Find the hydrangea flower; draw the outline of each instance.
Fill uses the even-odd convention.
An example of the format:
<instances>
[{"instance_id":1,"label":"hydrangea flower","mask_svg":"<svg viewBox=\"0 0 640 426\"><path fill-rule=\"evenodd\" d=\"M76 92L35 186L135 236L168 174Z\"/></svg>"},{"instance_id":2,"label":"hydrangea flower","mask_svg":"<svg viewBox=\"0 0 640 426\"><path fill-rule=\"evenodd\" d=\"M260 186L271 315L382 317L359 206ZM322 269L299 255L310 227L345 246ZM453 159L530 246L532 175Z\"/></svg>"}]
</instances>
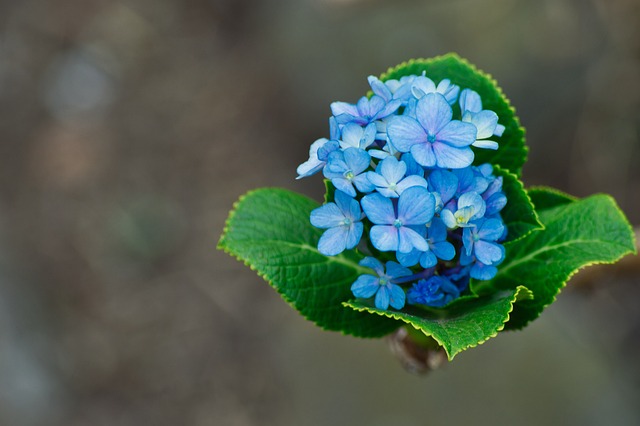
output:
<instances>
[{"instance_id":1,"label":"hydrangea flower","mask_svg":"<svg viewBox=\"0 0 640 426\"><path fill-rule=\"evenodd\" d=\"M316 227L323 229L327 229L321 237L318 243L318 249L320 253L329 256L337 255L345 250L354 248L360 240L363 232L362 213L358 202L340 190L335 191L335 203L328 203L312 211L310 218L311 224Z\"/></svg>"},{"instance_id":2,"label":"hydrangea flower","mask_svg":"<svg viewBox=\"0 0 640 426\"><path fill-rule=\"evenodd\" d=\"M396 263L391 261L386 263L386 271L382 263L376 259L371 257L366 257L358 263L362 266L368 267L374 270L377 276L368 274L360 275L352 285L351 290L355 297L360 298L369 298L375 295L375 305L377 309L385 310L390 306L396 309L402 309L405 304L405 292L399 285L395 284L396 279L412 275L411 270L403 267Z\"/></svg>"},{"instance_id":3,"label":"hydrangea flower","mask_svg":"<svg viewBox=\"0 0 640 426\"><path fill-rule=\"evenodd\" d=\"M429 248L426 240L413 227L426 225L433 217L435 210L435 201L433 195L426 189L422 187L411 187L402 192L397 201L397 208L391 200L378 193L367 195L361 200L362 207L369 220L374 224L370 231L370 240L374 247L381 251L396 251L407 253L414 248L424 252Z\"/></svg>"},{"instance_id":4,"label":"hydrangea flower","mask_svg":"<svg viewBox=\"0 0 640 426\"><path fill-rule=\"evenodd\" d=\"M425 76L420 76L415 78L411 87L412 93L416 99L420 99L427 94L432 93L438 93L444 96L448 104L453 105L456 101L460 92L460 87L451 83L450 79L444 79L436 86L433 80Z\"/></svg>"},{"instance_id":5,"label":"hydrangea flower","mask_svg":"<svg viewBox=\"0 0 640 426\"><path fill-rule=\"evenodd\" d=\"M369 76L368 81L374 94L384 99L387 103L393 100L401 100L403 107L411 97L411 83L415 80L416 76L407 76L403 77L399 80L388 80L383 82L374 76Z\"/></svg>"},{"instance_id":6,"label":"hydrangea flower","mask_svg":"<svg viewBox=\"0 0 640 426\"><path fill-rule=\"evenodd\" d=\"M367 177L371 183L379 193L388 198L398 198L403 191L410 187L419 186L427 188L427 182L424 178L417 175L410 175L405 177L407 170L407 163L398 160L393 156L389 156L380 162L376 168L376 172L367 172Z\"/></svg>"},{"instance_id":7,"label":"hydrangea flower","mask_svg":"<svg viewBox=\"0 0 640 426\"><path fill-rule=\"evenodd\" d=\"M460 292L457 287L446 278L438 275L435 275L427 279L423 279L414 284L412 288L407 291L407 300L409 304L420 304L435 307L442 307L448 304L460 296Z\"/></svg>"},{"instance_id":8,"label":"hydrangea flower","mask_svg":"<svg viewBox=\"0 0 640 426\"><path fill-rule=\"evenodd\" d=\"M485 214L486 206L484 201L480 195L474 192L469 192L460 196L460 197L457 201L457 209L454 213L450 207L451 203L440 212L440 216L447 228L452 229L459 227L474 227L475 225L469 222L477 219L481 219Z\"/></svg>"},{"instance_id":9,"label":"hydrangea flower","mask_svg":"<svg viewBox=\"0 0 640 426\"><path fill-rule=\"evenodd\" d=\"M418 101L416 107L416 119L406 116L397 116L390 120L386 130L390 141L399 152L410 152L418 164L426 167L455 168L461 168L469 166L474 158L474 153L469 147L476 139L476 129L474 125L457 120L452 120L452 110L443 95L436 93L428 93Z\"/></svg>"},{"instance_id":10,"label":"hydrangea flower","mask_svg":"<svg viewBox=\"0 0 640 426\"><path fill-rule=\"evenodd\" d=\"M481 96L476 92L470 89L464 89L460 94L459 103L462 114L462 120L471 122L474 115L483 111ZM501 137L506 127L497 123L497 114L495 117L495 125L489 134L483 133L484 137L478 136L478 139L484 139L485 137L489 137L493 135ZM489 115L485 117L485 120L490 119L490 121L485 121L486 124L493 122L493 117ZM485 129L489 132L489 126ZM493 111L486 110L494 114Z\"/></svg>"},{"instance_id":11,"label":"hydrangea flower","mask_svg":"<svg viewBox=\"0 0 640 426\"><path fill-rule=\"evenodd\" d=\"M489 266L497 265L504 259L505 253L504 247L496 242L503 234L505 230L504 225L500 219L487 219L483 218L474 222L472 227L464 228L462 239L464 246L464 255L469 258L473 256L477 261L484 265Z\"/></svg>"},{"instance_id":12,"label":"hydrangea flower","mask_svg":"<svg viewBox=\"0 0 640 426\"><path fill-rule=\"evenodd\" d=\"M342 128L342 139L340 142L340 146L342 149L357 148L364 150L370 146L374 142L376 135L376 125L372 123L363 128L359 125L353 123L349 123Z\"/></svg>"},{"instance_id":13,"label":"hydrangea flower","mask_svg":"<svg viewBox=\"0 0 640 426\"><path fill-rule=\"evenodd\" d=\"M357 196L354 185L362 192L371 192L374 188L364 173L370 165L370 155L364 150L356 148L349 148L343 151L336 151L331 153L324 169L324 176L331 181L336 188L353 197Z\"/></svg>"}]
</instances>

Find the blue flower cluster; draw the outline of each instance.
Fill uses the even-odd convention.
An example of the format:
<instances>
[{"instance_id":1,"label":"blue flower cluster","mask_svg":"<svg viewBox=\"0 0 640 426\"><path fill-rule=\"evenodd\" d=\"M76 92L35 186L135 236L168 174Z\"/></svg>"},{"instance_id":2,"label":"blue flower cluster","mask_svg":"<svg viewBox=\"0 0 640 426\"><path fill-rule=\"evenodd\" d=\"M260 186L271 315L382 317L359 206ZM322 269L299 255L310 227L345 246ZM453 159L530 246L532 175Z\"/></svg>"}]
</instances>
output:
<instances>
[{"instance_id":1,"label":"blue flower cluster","mask_svg":"<svg viewBox=\"0 0 640 426\"><path fill-rule=\"evenodd\" d=\"M506 228L499 214L508 201L502 189L502 177L494 175L492 165L473 166L474 148L497 150L499 146L492 138L501 136L505 129L495 112L483 109L479 94L469 89L462 90L448 79L435 83L423 74L383 82L372 75L368 80L374 95L363 97L355 104L336 102L331 104L330 138L317 139L310 147L309 160L297 167L298 179L321 171L335 188L334 200L312 211L310 220L313 226L326 230L319 240L318 249L323 255L332 256L357 247L368 254L359 264L373 270L375 274L362 274L350 288L356 298L373 298L378 309L403 309L405 303L441 307L458 298L467 288L470 278L485 280L493 278L506 253L501 243L506 237Z\"/></svg>"}]
</instances>

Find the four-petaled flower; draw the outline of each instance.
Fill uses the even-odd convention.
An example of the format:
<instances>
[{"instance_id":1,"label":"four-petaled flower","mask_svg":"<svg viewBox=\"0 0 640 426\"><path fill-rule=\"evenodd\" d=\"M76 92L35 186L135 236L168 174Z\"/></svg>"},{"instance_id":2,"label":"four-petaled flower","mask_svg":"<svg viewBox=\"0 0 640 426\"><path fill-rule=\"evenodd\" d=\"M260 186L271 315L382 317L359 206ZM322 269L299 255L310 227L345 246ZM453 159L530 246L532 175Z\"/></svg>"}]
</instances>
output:
<instances>
[{"instance_id":1,"label":"four-petaled flower","mask_svg":"<svg viewBox=\"0 0 640 426\"><path fill-rule=\"evenodd\" d=\"M471 277L484 280L493 278L498 269L494 267L503 261L505 254L505 248L500 244L495 242L501 238L505 231L504 225L500 219L495 218L487 219L483 218L473 223L474 226L470 227L464 229L462 239L464 246L461 255L461 265L469 265L475 261L474 266L470 269Z\"/></svg>"},{"instance_id":2,"label":"four-petaled flower","mask_svg":"<svg viewBox=\"0 0 640 426\"><path fill-rule=\"evenodd\" d=\"M398 198L402 192L410 187L419 186L427 188L427 182L423 177L416 175L409 175L405 177L407 170L407 164L403 161L399 161L393 156L389 156L380 162L376 168L376 172L367 172L367 177L379 193L389 198Z\"/></svg>"},{"instance_id":3,"label":"four-petaled flower","mask_svg":"<svg viewBox=\"0 0 640 426\"><path fill-rule=\"evenodd\" d=\"M371 257L365 257L359 264L374 270L377 276L366 274L360 275L352 285L351 290L355 297L360 298L369 298L375 295L375 305L377 309L385 310L390 306L396 309L400 309L404 307L405 303L405 293L403 289L395 283L396 279L412 275L411 270L407 269L392 261L386 263L386 271L382 263L376 259Z\"/></svg>"},{"instance_id":4,"label":"four-petaled flower","mask_svg":"<svg viewBox=\"0 0 640 426\"><path fill-rule=\"evenodd\" d=\"M363 232L362 213L358 202L341 191L337 190L335 193L335 203L328 203L312 211L310 218L311 224L316 227L323 229L327 229L320 238L318 245L319 252L328 256L333 256L342 252L346 249L353 249L359 242Z\"/></svg>"},{"instance_id":5,"label":"four-petaled flower","mask_svg":"<svg viewBox=\"0 0 640 426\"><path fill-rule=\"evenodd\" d=\"M415 111L416 119L406 116L397 116L392 118L387 125L387 133L390 141L399 152L410 152L416 162L425 167L456 168L462 168L471 165L474 158L474 153L469 147L476 139L477 128L472 124L452 119L452 108L447 102L444 96L439 93L429 93L418 100Z\"/></svg>"},{"instance_id":6,"label":"four-petaled flower","mask_svg":"<svg viewBox=\"0 0 640 426\"><path fill-rule=\"evenodd\" d=\"M413 228L426 225L433 217L435 210L435 200L432 194L426 189L422 187L410 187L399 196L396 207L393 201L379 193L370 194L364 197L361 202L363 210L370 221L375 224L370 231L370 240L374 247L381 251L396 251L407 253L414 248L424 252L429 248L425 238Z\"/></svg>"},{"instance_id":7,"label":"four-petaled flower","mask_svg":"<svg viewBox=\"0 0 640 426\"><path fill-rule=\"evenodd\" d=\"M371 192L374 188L364 173L369 166L370 162L370 155L364 150L357 148L349 148L343 151L335 151L331 153L324 171L325 177L331 180L335 187L353 197L357 196L354 185L362 192Z\"/></svg>"}]
</instances>

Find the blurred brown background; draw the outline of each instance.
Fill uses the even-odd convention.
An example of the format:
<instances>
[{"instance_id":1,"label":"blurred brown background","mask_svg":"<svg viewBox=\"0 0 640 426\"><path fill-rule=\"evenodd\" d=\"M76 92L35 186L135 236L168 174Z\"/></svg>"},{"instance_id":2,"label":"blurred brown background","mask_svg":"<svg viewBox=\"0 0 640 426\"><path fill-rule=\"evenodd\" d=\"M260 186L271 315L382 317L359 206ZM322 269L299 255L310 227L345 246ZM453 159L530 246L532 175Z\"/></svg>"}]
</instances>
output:
<instances>
[{"instance_id":1,"label":"blurred brown background","mask_svg":"<svg viewBox=\"0 0 640 426\"><path fill-rule=\"evenodd\" d=\"M404 60L456 51L496 77L518 110L531 150L524 177L528 184L548 184L582 197L599 191L613 194L634 224L640 224L640 2L636 0L434 0L430 1L338 0L0 0L0 425L381 425L494 424L640 425L640 323L638 278L607 271L563 294L546 315L523 332L508 333L458 357L453 364L423 379L405 373L381 341L358 340L322 331L302 319L250 270L214 249L228 211L239 194L258 186L283 186L321 199L321 178L295 181L295 167L306 159L310 142L328 134L329 103L335 100L354 101L367 90L366 78Z\"/></svg>"}]
</instances>

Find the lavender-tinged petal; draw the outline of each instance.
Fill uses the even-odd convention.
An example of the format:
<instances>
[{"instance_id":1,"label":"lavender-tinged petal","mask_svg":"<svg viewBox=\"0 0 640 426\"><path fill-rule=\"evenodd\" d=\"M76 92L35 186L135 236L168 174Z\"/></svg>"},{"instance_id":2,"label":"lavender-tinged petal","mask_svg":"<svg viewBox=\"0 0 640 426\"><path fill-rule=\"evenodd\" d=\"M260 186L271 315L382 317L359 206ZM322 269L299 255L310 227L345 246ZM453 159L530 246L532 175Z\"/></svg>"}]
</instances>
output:
<instances>
[{"instance_id":1,"label":"lavender-tinged petal","mask_svg":"<svg viewBox=\"0 0 640 426\"><path fill-rule=\"evenodd\" d=\"M472 164L474 157L473 151L469 148L457 148L441 143L437 142L432 144L437 166L443 168L457 169L466 167Z\"/></svg>"},{"instance_id":2,"label":"lavender-tinged petal","mask_svg":"<svg viewBox=\"0 0 640 426\"><path fill-rule=\"evenodd\" d=\"M398 310L403 308L405 304L405 300L406 296L404 291L399 285L390 285L389 298L389 302L390 306Z\"/></svg>"},{"instance_id":3,"label":"lavender-tinged petal","mask_svg":"<svg viewBox=\"0 0 640 426\"><path fill-rule=\"evenodd\" d=\"M398 218L402 221L403 225L424 225L432 219L435 212L435 200L433 196L429 191L422 187L411 187L404 191L400 197L398 203Z\"/></svg>"},{"instance_id":4,"label":"lavender-tinged petal","mask_svg":"<svg viewBox=\"0 0 640 426\"><path fill-rule=\"evenodd\" d=\"M374 119L381 119L387 117L395 112L402 105L402 101L400 100L392 100L384 106L384 108L375 115Z\"/></svg>"},{"instance_id":5,"label":"lavender-tinged petal","mask_svg":"<svg viewBox=\"0 0 640 426\"><path fill-rule=\"evenodd\" d=\"M379 278L375 277L371 275L366 274L364 275L360 275L352 285L351 290L353 294L356 298L368 298L373 296L380 289L379 282Z\"/></svg>"},{"instance_id":6,"label":"lavender-tinged petal","mask_svg":"<svg viewBox=\"0 0 640 426\"><path fill-rule=\"evenodd\" d=\"M438 93L429 93L420 99L416 106L416 117L418 121L428 133L434 135L440 132L452 119L452 109L444 97Z\"/></svg>"},{"instance_id":7,"label":"lavender-tinged petal","mask_svg":"<svg viewBox=\"0 0 640 426\"><path fill-rule=\"evenodd\" d=\"M340 138L340 129L335 117L330 117L329 119L330 135L330 139L333 140L339 140Z\"/></svg>"},{"instance_id":8,"label":"lavender-tinged petal","mask_svg":"<svg viewBox=\"0 0 640 426\"><path fill-rule=\"evenodd\" d=\"M480 112L482 109L482 102L480 97L478 93L470 89L464 89L460 94L459 102L461 110L463 114L467 111L474 112Z\"/></svg>"},{"instance_id":9,"label":"lavender-tinged petal","mask_svg":"<svg viewBox=\"0 0 640 426\"><path fill-rule=\"evenodd\" d=\"M359 264L360 266L367 267L372 269L381 277L384 273L384 265L380 261L375 258L371 257L366 257L360 261Z\"/></svg>"},{"instance_id":10,"label":"lavender-tinged petal","mask_svg":"<svg viewBox=\"0 0 640 426\"><path fill-rule=\"evenodd\" d=\"M387 102L391 100L393 96L390 89L380 80L374 76L369 76L368 81L373 92L382 98Z\"/></svg>"},{"instance_id":11,"label":"lavender-tinged petal","mask_svg":"<svg viewBox=\"0 0 640 426\"><path fill-rule=\"evenodd\" d=\"M370 221L375 224L381 225L392 224L396 218L392 202L387 198L380 194L374 193L363 197L361 201L362 208Z\"/></svg>"},{"instance_id":12,"label":"lavender-tinged petal","mask_svg":"<svg viewBox=\"0 0 640 426\"><path fill-rule=\"evenodd\" d=\"M389 303L389 291L387 287L385 286L380 286L375 298L375 307L381 310L385 310L388 309Z\"/></svg>"},{"instance_id":13,"label":"lavender-tinged petal","mask_svg":"<svg viewBox=\"0 0 640 426\"><path fill-rule=\"evenodd\" d=\"M369 99L365 96L364 96L360 98L356 104L356 107L358 112L358 116L370 118L372 114L371 105L371 103Z\"/></svg>"},{"instance_id":14,"label":"lavender-tinged petal","mask_svg":"<svg viewBox=\"0 0 640 426\"><path fill-rule=\"evenodd\" d=\"M387 128L387 134L392 145L400 152L407 152L416 144L427 141L427 134L421 125L415 119L404 116L398 116L390 119Z\"/></svg>"},{"instance_id":15,"label":"lavender-tinged petal","mask_svg":"<svg viewBox=\"0 0 640 426\"><path fill-rule=\"evenodd\" d=\"M384 118L378 115L385 109L386 103L384 99L380 96L374 95L369 100L369 110L368 115L372 120L378 118Z\"/></svg>"},{"instance_id":16,"label":"lavender-tinged petal","mask_svg":"<svg viewBox=\"0 0 640 426\"><path fill-rule=\"evenodd\" d=\"M376 225L371 228L370 233L370 239L375 248L381 251L396 251L398 248L398 239L399 241L398 230L393 226L388 226Z\"/></svg>"},{"instance_id":17,"label":"lavender-tinged petal","mask_svg":"<svg viewBox=\"0 0 640 426\"><path fill-rule=\"evenodd\" d=\"M310 215L310 222L315 227L325 229L339 226L343 223L344 215L335 203L329 203L313 210Z\"/></svg>"},{"instance_id":18,"label":"lavender-tinged petal","mask_svg":"<svg viewBox=\"0 0 640 426\"><path fill-rule=\"evenodd\" d=\"M344 226L340 226L331 228L324 232L318 243L318 251L327 256L334 256L344 251L346 247L348 228Z\"/></svg>"}]
</instances>

